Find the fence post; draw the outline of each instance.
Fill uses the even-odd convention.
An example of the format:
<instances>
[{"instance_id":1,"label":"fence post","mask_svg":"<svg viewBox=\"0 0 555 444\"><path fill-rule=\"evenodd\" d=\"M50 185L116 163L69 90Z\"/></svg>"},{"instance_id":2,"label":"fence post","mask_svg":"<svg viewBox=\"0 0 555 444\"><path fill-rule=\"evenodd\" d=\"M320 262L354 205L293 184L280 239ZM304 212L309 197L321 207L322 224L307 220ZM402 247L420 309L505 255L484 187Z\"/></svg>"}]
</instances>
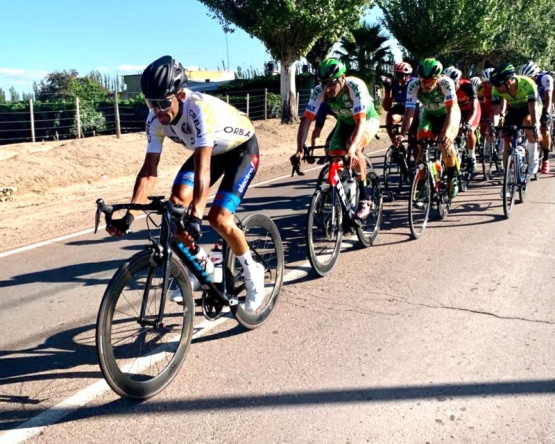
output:
<instances>
[{"instance_id":1,"label":"fence post","mask_svg":"<svg viewBox=\"0 0 555 444\"><path fill-rule=\"evenodd\" d=\"M267 120L268 101L268 91L266 87L264 90L264 120Z\"/></svg>"},{"instance_id":2,"label":"fence post","mask_svg":"<svg viewBox=\"0 0 555 444\"><path fill-rule=\"evenodd\" d=\"M119 114L118 95L116 90L114 90L114 102L115 116L116 136L119 139L121 135L120 118Z\"/></svg>"},{"instance_id":3,"label":"fence post","mask_svg":"<svg viewBox=\"0 0 555 444\"><path fill-rule=\"evenodd\" d=\"M247 93L246 96L246 113L248 117L249 116L250 102L250 93Z\"/></svg>"},{"instance_id":4,"label":"fence post","mask_svg":"<svg viewBox=\"0 0 555 444\"><path fill-rule=\"evenodd\" d=\"M226 101L228 105L229 103L229 96L230 95L226 94Z\"/></svg>"},{"instance_id":5,"label":"fence post","mask_svg":"<svg viewBox=\"0 0 555 444\"><path fill-rule=\"evenodd\" d=\"M298 91L296 94L297 110L297 117L299 116L300 110L300 94Z\"/></svg>"},{"instance_id":6,"label":"fence post","mask_svg":"<svg viewBox=\"0 0 555 444\"><path fill-rule=\"evenodd\" d=\"M81 138L81 127L80 116L79 101L79 97L76 97L75 103L76 109L76 113L77 133L77 138Z\"/></svg>"},{"instance_id":7,"label":"fence post","mask_svg":"<svg viewBox=\"0 0 555 444\"><path fill-rule=\"evenodd\" d=\"M34 116L34 110L32 97L29 101L30 105L30 114L31 130L32 142L35 143L35 135Z\"/></svg>"}]
</instances>

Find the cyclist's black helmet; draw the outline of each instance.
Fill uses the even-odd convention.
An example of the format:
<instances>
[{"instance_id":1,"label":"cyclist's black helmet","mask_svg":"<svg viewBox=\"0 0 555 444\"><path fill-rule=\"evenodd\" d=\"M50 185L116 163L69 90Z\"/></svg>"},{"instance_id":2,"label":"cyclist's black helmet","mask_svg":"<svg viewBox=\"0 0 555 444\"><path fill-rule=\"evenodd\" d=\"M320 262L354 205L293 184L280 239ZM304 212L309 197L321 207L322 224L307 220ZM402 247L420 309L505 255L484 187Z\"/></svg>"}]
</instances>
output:
<instances>
[{"instance_id":1,"label":"cyclist's black helmet","mask_svg":"<svg viewBox=\"0 0 555 444\"><path fill-rule=\"evenodd\" d=\"M182 86L188 81L182 64L178 62L168 55L166 55L156 60L146 67L141 77L141 90L145 97L151 99L157 99L162 98L168 95L177 93Z\"/></svg>"},{"instance_id":2,"label":"cyclist's black helmet","mask_svg":"<svg viewBox=\"0 0 555 444\"><path fill-rule=\"evenodd\" d=\"M508 80L514 77L516 72L515 68L512 64L508 63L503 63L494 69L491 74L490 79L493 86L500 86Z\"/></svg>"}]
</instances>

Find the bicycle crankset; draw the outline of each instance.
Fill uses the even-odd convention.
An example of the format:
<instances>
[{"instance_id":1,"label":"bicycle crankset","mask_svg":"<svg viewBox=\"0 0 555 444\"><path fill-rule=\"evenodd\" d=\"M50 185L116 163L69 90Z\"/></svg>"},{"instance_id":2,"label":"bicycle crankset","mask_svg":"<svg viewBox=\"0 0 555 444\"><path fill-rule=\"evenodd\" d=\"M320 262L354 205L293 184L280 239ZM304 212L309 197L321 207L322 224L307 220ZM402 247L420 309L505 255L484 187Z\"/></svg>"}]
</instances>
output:
<instances>
[{"instance_id":1,"label":"bicycle crankset","mask_svg":"<svg viewBox=\"0 0 555 444\"><path fill-rule=\"evenodd\" d=\"M202 308L203 314L205 318L211 320L215 320L219 318L222 314L224 304L219 300L210 295L207 291L203 291L202 298Z\"/></svg>"}]
</instances>

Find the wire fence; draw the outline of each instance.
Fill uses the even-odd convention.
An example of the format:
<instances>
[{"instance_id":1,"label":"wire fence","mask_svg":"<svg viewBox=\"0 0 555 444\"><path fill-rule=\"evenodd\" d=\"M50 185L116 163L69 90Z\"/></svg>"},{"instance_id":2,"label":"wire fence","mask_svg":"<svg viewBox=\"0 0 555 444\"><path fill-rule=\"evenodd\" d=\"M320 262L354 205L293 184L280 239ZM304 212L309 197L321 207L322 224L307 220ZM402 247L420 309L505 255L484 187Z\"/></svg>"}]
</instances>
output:
<instances>
[{"instance_id":1,"label":"wire fence","mask_svg":"<svg viewBox=\"0 0 555 444\"><path fill-rule=\"evenodd\" d=\"M149 111L144 102L135 100L119 100L115 93L113 97L100 103L92 103L80 100L55 102L40 102L18 103L17 106L0 105L0 145L27 142L47 141L88 137L100 135L114 135L118 137L123 133L127 133L144 131L146 119ZM249 116L253 120L263 120L281 117L281 102L279 91L263 90L218 93L209 93L232 105ZM297 112L299 116L303 113L310 96L310 90L299 90L297 94Z\"/></svg>"}]
</instances>

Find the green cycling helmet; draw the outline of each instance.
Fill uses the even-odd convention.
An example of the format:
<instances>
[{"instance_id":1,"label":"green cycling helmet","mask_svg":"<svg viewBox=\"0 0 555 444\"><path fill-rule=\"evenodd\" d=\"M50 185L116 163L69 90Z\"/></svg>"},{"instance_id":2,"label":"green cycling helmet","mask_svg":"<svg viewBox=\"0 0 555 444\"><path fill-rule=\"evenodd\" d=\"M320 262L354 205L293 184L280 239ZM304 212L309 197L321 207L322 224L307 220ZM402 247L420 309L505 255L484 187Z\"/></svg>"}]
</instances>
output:
<instances>
[{"instance_id":1,"label":"green cycling helmet","mask_svg":"<svg viewBox=\"0 0 555 444\"><path fill-rule=\"evenodd\" d=\"M434 58L427 58L420 62L417 69L417 73L418 77L426 79L430 79L439 77L443 70L443 66L439 61Z\"/></svg>"},{"instance_id":2,"label":"green cycling helmet","mask_svg":"<svg viewBox=\"0 0 555 444\"><path fill-rule=\"evenodd\" d=\"M514 66L510 63L503 63L494 69L491 74L490 78L492 85L497 87L501 85L511 78L515 77L516 70Z\"/></svg>"},{"instance_id":3,"label":"green cycling helmet","mask_svg":"<svg viewBox=\"0 0 555 444\"><path fill-rule=\"evenodd\" d=\"M331 80L337 79L345 73L346 69L345 65L337 59L331 58L327 58L322 61L319 65L317 71L316 76L319 81L324 82Z\"/></svg>"}]
</instances>

